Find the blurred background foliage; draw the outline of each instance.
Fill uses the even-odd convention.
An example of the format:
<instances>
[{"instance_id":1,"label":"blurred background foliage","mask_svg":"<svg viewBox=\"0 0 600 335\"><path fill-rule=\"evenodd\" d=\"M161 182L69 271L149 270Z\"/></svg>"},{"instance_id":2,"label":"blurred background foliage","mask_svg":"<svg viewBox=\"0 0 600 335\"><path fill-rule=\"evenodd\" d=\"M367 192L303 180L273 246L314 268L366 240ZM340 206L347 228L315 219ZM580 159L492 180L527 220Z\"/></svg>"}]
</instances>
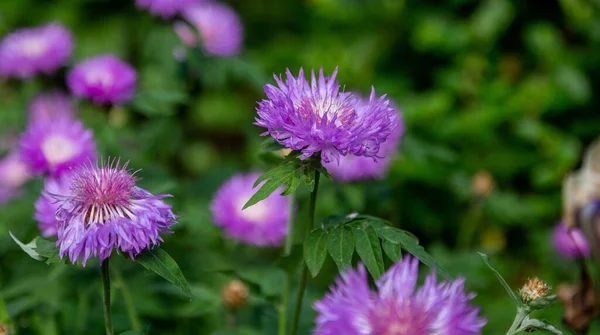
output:
<instances>
[{"instance_id":1,"label":"blurred background foliage","mask_svg":"<svg viewBox=\"0 0 600 335\"><path fill-rule=\"evenodd\" d=\"M94 132L101 155L131 159L131 167L142 168L140 184L154 193L172 193L175 212L181 216L174 235L166 237L163 247L178 261L195 294L190 302L174 287L123 257L115 264L113 302L116 331L139 328L151 334L275 334L278 306L287 267L279 259L280 249L256 249L226 240L211 222L208 204L217 187L235 172L270 168L259 158L261 130L253 125L255 102L263 98L262 85L273 81L270 74L323 67L327 73L339 66L339 80L350 90L367 93L371 85L394 100L403 110L407 132L386 180L345 185L324 181L319 198L317 217L356 212L378 215L415 234L440 263L453 274L466 276L469 289L479 294L475 300L489 320L484 334L504 334L514 317L512 303L475 251L485 251L515 290L530 276L538 276L554 286L561 282L577 280L577 265L556 256L548 236L561 215L561 183L565 174L579 165L582 151L600 131L599 101L594 92L600 88L600 0L521 1L517 0L318 0L292 1L262 0L229 2L239 13L246 27L244 52L233 58L212 58L190 49L184 62L175 60L173 50L183 47L170 24L136 9L133 0L1 0L0 5L0 36L19 28L59 20L72 30L77 41L72 63L96 54L113 52L134 65L139 72L138 92L132 103L109 111L78 101L79 115ZM48 266L28 258L7 235L9 230L26 242L38 234L32 206L41 189L41 179L28 184L21 197L0 208L0 290L16 329L22 334L101 334L102 320L98 262L77 269L61 265ZM24 82L0 81L0 109L1 149L7 151L25 125L27 104L35 94L64 86L64 71L57 76ZM334 263L329 259L320 275L310 282L300 334L308 334L315 314L310 307L338 274ZM236 311L227 310L221 299L221 288L232 278L241 278L251 291L247 305ZM563 307L557 305L543 312L543 318L559 325ZM306 217L307 192L302 189L297 195L299 219ZM590 333L600 331L595 324Z\"/></svg>"}]
</instances>

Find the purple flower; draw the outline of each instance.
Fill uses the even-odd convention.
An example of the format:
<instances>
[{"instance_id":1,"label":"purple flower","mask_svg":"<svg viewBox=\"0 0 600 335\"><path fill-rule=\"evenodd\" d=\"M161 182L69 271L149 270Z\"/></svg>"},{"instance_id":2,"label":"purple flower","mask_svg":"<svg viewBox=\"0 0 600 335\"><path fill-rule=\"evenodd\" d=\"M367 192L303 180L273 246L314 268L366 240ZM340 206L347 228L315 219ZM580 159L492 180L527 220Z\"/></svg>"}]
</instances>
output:
<instances>
[{"instance_id":1,"label":"purple flower","mask_svg":"<svg viewBox=\"0 0 600 335\"><path fill-rule=\"evenodd\" d=\"M19 189L24 183L30 179L31 175L27 166L21 159L19 153L15 152L12 152L0 160L0 204L7 202L19 193Z\"/></svg>"},{"instance_id":2,"label":"purple flower","mask_svg":"<svg viewBox=\"0 0 600 335\"><path fill-rule=\"evenodd\" d=\"M143 8L148 9L148 11L155 15L162 17L163 19L167 19L171 18L187 7L196 2L201 0L136 0L136 4L139 8Z\"/></svg>"},{"instance_id":3,"label":"purple flower","mask_svg":"<svg viewBox=\"0 0 600 335\"><path fill-rule=\"evenodd\" d=\"M588 243L581 229L575 228L568 229L564 222L560 222L554 229L552 237L554 247L559 254L569 259L573 259L589 257L592 254Z\"/></svg>"},{"instance_id":4,"label":"purple flower","mask_svg":"<svg viewBox=\"0 0 600 335\"><path fill-rule=\"evenodd\" d=\"M32 121L21 137L20 143L21 156L23 160L34 174L46 174L57 175L68 170L72 167L95 158L95 145L92 131L85 129L83 125L80 121L61 116L50 121Z\"/></svg>"},{"instance_id":5,"label":"purple flower","mask_svg":"<svg viewBox=\"0 0 600 335\"><path fill-rule=\"evenodd\" d=\"M40 94L33 99L29 106L29 120L32 122L51 122L56 119L61 118L67 118L74 119L75 115L75 111L70 98L63 93L53 92L52 93Z\"/></svg>"},{"instance_id":6,"label":"purple flower","mask_svg":"<svg viewBox=\"0 0 600 335\"><path fill-rule=\"evenodd\" d=\"M404 132L404 127L399 113L399 124L390 134L386 141L382 143L378 152L376 155L377 159L372 157L358 156L350 154L340 157L338 162L334 161L326 162L322 162L324 166L327 170L336 180L348 182L370 179L374 178L379 179L384 178L397 150L402 136ZM359 115L368 104L368 100L361 100L360 107L356 109Z\"/></svg>"},{"instance_id":7,"label":"purple flower","mask_svg":"<svg viewBox=\"0 0 600 335\"><path fill-rule=\"evenodd\" d=\"M71 54L73 46L73 41L71 33L63 25L56 23L50 23L45 25L32 28L28 28L20 29L6 36L0 43L0 76L7 77L13 77L23 79L30 78L40 73L49 74L54 73L57 69L66 64Z\"/></svg>"},{"instance_id":8,"label":"purple flower","mask_svg":"<svg viewBox=\"0 0 600 335\"><path fill-rule=\"evenodd\" d=\"M243 42L243 26L237 13L229 5L210 1L198 3L183 10L182 14L185 19L198 30L205 50L207 54L218 56L229 56L239 53ZM190 28L181 23L177 23L174 27L176 32L187 46L194 46L198 43L195 38L196 34Z\"/></svg>"},{"instance_id":9,"label":"purple flower","mask_svg":"<svg viewBox=\"0 0 600 335\"><path fill-rule=\"evenodd\" d=\"M281 190L275 192L261 202L242 210L244 205L256 191L253 185L261 173L237 174L223 184L216 193L210 205L213 219L216 225L223 228L225 234L229 237L248 244L259 246L276 246L281 244L287 235L288 227L289 198L279 195Z\"/></svg>"},{"instance_id":10,"label":"purple flower","mask_svg":"<svg viewBox=\"0 0 600 335\"><path fill-rule=\"evenodd\" d=\"M416 289L419 261L411 257L407 257L387 271L383 277L376 281L377 291L372 290L369 286L367 275L364 266L360 264L358 270L351 269L336 280L336 286L321 300L315 303L314 307L318 313L315 334L320 335L380 335L389 334L402 335L425 334L465 335L481 333L481 328L486 324L486 320L479 317L479 308L472 306L469 302L476 294L464 292L464 279L458 279L452 282L437 283L435 273L431 273L420 288Z\"/></svg>"},{"instance_id":11,"label":"purple flower","mask_svg":"<svg viewBox=\"0 0 600 335\"><path fill-rule=\"evenodd\" d=\"M59 202L55 197L66 197L69 195L72 178L72 173L64 173L55 177L52 176L47 178L44 182L44 191L35 203L35 212L34 217L38 223L39 228L43 237L57 236L57 230L58 222L56 218L56 212L59 208Z\"/></svg>"},{"instance_id":12,"label":"purple flower","mask_svg":"<svg viewBox=\"0 0 600 335\"><path fill-rule=\"evenodd\" d=\"M382 145L398 125L400 117L386 96L377 97L373 88L365 106L358 97L351 93L342 92L336 79L337 67L331 77L325 77L321 68L318 79L313 70L310 85L301 69L297 78L293 77L290 71L286 71L287 77L285 82L280 77L274 77L278 87L268 84L264 89L268 99L258 103L256 125L268 129L263 135L270 135L283 145L294 150L302 150L302 160L316 153L321 152L323 162L338 161L340 156L351 154L357 156L376 157Z\"/></svg>"},{"instance_id":13,"label":"purple flower","mask_svg":"<svg viewBox=\"0 0 600 335\"><path fill-rule=\"evenodd\" d=\"M67 76L67 83L73 95L87 98L98 104L120 104L129 101L132 97L135 91L136 83L136 72L134 68L113 55L100 55L88 59L76 65Z\"/></svg>"},{"instance_id":14,"label":"purple flower","mask_svg":"<svg viewBox=\"0 0 600 335\"><path fill-rule=\"evenodd\" d=\"M91 164L81 165L74 169L69 191L66 195L52 194L52 190L45 188L43 192L55 198L58 202L58 209L55 215L58 222L57 237L57 245L61 258L67 255L72 263L82 260L84 266L90 257L99 257L100 262L110 257L114 248L129 254L132 259L143 250L159 244L162 240L160 234L170 233L170 226L176 223L176 217L171 210L171 206L166 204L162 199L171 195L161 195L155 196L135 184L134 172L127 170L127 162L121 168L119 160L105 164L101 162L99 166Z\"/></svg>"}]
</instances>

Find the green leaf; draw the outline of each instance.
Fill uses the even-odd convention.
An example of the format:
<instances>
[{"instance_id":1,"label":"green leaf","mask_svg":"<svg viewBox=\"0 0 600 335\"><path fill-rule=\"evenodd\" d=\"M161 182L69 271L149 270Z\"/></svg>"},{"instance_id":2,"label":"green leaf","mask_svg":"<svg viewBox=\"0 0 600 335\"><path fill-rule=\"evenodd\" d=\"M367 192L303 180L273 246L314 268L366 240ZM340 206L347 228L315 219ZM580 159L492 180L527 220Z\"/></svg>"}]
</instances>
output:
<instances>
[{"instance_id":1,"label":"green leaf","mask_svg":"<svg viewBox=\"0 0 600 335\"><path fill-rule=\"evenodd\" d=\"M264 151L276 151L287 148L285 146L280 144L272 137L267 137L261 144L261 149Z\"/></svg>"},{"instance_id":2,"label":"green leaf","mask_svg":"<svg viewBox=\"0 0 600 335\"><path fill-rule=\"evenodd\" d=\"M401 246L402 245L391 242L388 240L383 240L382 245L384 251L388 258L394 262L401 260Z\"/></svg>"},{"instance_id":3,"label":"green leaf","mask_svg":"<svg viewBox=\"0 0 600 335\"><path fill-rule=\"evenodd\" d=\"M23 243L19 240L9 231L9 234L13 240L17 243L22 250L26 252L29 256L35 260L39 261L43 261L44 257L41 256L37 253L35 249L37 237L35 238L30 242L26 244Z\"/></svg>"},{"instance_id":4,"label":"green leaf","mask_svg":"<svg viewBox=\"0 0 600 335\"><path fill-rule=\"evenodd\" d=\"M342 227L335 229L329 233L327 246L329 253L340 271L344 270L347 267L351 266L352 257L355 247L354 237L352 231L347 228Z\"/></svg>"},{"instance_id":5,"label":"green leaf","mask_svg":"<svg viewBox=\"0 0 600 335\"><path fill-rule=\"evenodd\" d=\"M383 258L379 239L375 230L371 227L368 226L364 228L360 228L354 227L352 230L355 238L356 250L366 267L371 274L373 278L377 279L383 274L384 270Z\"/></svg>"},{"instance_id":6,"label":"green leaf","mask_svg":"<svg viewBox=\"0 0 600 335\"><path fill-rule=\"evenodd\" d=\"M315 176L316 170L311 168L307 168L303 170L304 176L304 182L305 184L308 188L310 192L314 192L315 182Z\"/></svg>"},{"instance_id":7,"label":"green leaf","mask_svg":"<svg viewBox=\"0 0 600 335\"><path fill-rule=\"evenodd\" d=\"M327 253L327 243L328 235L326 231L319 229L312 231L306 239L304 243L304 257L306 264L310 271L313 277L316 277L320 270L325 260Z\"/></svg>"},{"instance_id":8,"label":"green leaf","mask_svg":"<svg viewBox=\"0 0 600 335\"><path fill-rule=\"evenodd\" d=\"M291 161L279 166L265 173L255 182L254 187L258 186L262 181L267 180L261 187L246 203L243 207L243 210L265 199L285 183L293 183L291 180L297 172L302 167ZM294 191L286 187L287 192Z\"/></svg>"},{"instance_id":9,"label":"green leaf","mask_svg":"<svg viewBox=\"0 0 600 335\"><path fill-rule=\"evenodd\" d=\"M136 257L135 261L143 266L147 269L156 273L178 287L189 297L191 297L191 291L188 283L176 262L169 254L160 248L156 247L155 248L146 250Z\"/></svg>"},{"instance_id":10,"label":"green leaf","mask_svg":"<svg viewBox=\"0 0 600 335\"><path fill-rule=\"evenodd\" d=\"M559 330L550 324L544 321L533 319L526 318L521 325L520 329L527 330L539 330L544 332L548 334L558 335L562 335L563 333Z\"/></svg>"},{"instance_id":11,"label":"green leaf","mask_svg":"<svg viewBox=\"0 0 600 335\"><path fill-rule=\"evenodd\" d=\"M281 194L282 195L289 195L294 193L298 187L300 183L301 179L301 170L297 170L290 176L290 180L288 181L286 186Z\"/></svg>"},{"instance_id":12,"label":"green leaf","mask_svg":"<svg viewBox=\"0 0 600 335\"><path fill-rule=\"evenodd\" d=\"M36 246L35 251L40 255L46 258L46 264L58 263L62 261L59 255L59 250L56 246L56 242L46 240L40 237L36 238Z\"/></svg>"},{"instance_id":13,"label":"green leaf","mask_svg":"<svg viewBox=\"0 0 600 335\"><path fill-rule=\"evenodd\" d=\"M522 306L523 304L521 300L522 299L519 299L515 293L497 270L494 269L490 263L489 257L486 254L479 252L478 253L482 258L485 264L493 271L497 278L511 298L514 301L517 306Z\"/></svg>"},{"instance_id":14,"label":"green leaf","mask_svg":"<svg viewBox=\"0 0 600 335\"><path fill-rule=\"evenodd\" d=\"M3 299L1 295L0 298L0 323L8 324L10 323L10 319Z\"/></svg>"}]
</instances>

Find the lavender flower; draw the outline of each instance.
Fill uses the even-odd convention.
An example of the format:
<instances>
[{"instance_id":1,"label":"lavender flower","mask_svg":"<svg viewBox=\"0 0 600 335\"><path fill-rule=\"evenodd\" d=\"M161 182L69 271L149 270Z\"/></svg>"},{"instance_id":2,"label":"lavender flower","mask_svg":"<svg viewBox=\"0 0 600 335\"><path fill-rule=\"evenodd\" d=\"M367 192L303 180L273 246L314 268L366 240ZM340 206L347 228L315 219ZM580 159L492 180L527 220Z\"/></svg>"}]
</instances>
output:
<instances>
[{"instance_id":1,"label":"lavender flower","mask_svg":"<svg viewBox=\"0 0 600 335\"><path fill-rule=\"evenodd\" d=\"M67 83L73 95L88 98L97 104L121 104L130 100L135 91L137 76L134 68L113 55L100 55L86 60L76 65L67 76Z\"/></svg>"},{"instance_id":2,"label":"lavender flower","mask_svg":"<svg viewBox=\"0 0 600 335\"><path fill-rule=\"evenodd\" d=\"M155 15L162 17L163 19L167 19L171 18L187 7L196 2L198 2L201 0L136 0L136 4L139 8L143 8L148 9L148 11Z\"/></svg>"},{"instance_id":3,"label":"lavender flower","mask_svg":"<svg viewBox=\"0 0 600 335\"><path fill-rule=\"evenodd\" d=\"M237 174L223 184L216 193L210 206L214 222L217 226L222 227L227 236L245 243L258 246L276 246L282 243L285 238L288 228L289 198L279 195L280 191L272 194L266 199L242 211L244 205L254 193L253 185L261 173Z\"/></svg>"},{"instance_id":4,"label":"lavender flower","mask_svg":"<svg viewBox=\"0 0 600 335\"><path fill-rule=\"evenodd\" d=\"M353 94L339 91L340 87L336 79L337 67L331 77L325 77L321 68L318 78L312 71L310 86L301 69L296 79L288 69L286 81L278 77L274 78L279 87L268 84L264 87L268 100L260 101L257 108L258 117L255 124L268 130L261 135L270 135L283 145L289 148L302 151L301 160L321 151L323 163L338 162L340 156L351 154L356 156L377 157L381 144L384 143L400 122L398 114L386 96L377 97L373 88L366 105L361 104L361 100Z\"/></svg>"},{"instance_id":5,"label":"lavender flower","mask_svg":"<svg viewBox=\"0 0 600 335\"><path fill-rule=\"evenodd\" d=\"M8 201L17 195L18 195L20 187L28 180L30 179L31 175L27 166L21 159L19 153L15 152L12 152L0 160L0 205Z\"/></svg>"},{"instance_id":6,"label":"lavender flower","mask_svg":"<svg viewBox=\"0 0 600 335\"><path fill-rule=\"evenodd\" d=\"M235 11L228 5L211 1L198 3L183 10L182 15L185 19L198 30L205 50L207 54L218 56L229 56L239 53L243 42L243 27L239 17ZM189 46L193 46L197 45L196 34L190 30L191 28L181 23L176 23L175 30L185 44Z\"/></svg>"},{"instance_id":7,"label":"lavender flower","mask_svg":"<svg viewBox=\"0 0 600 335\"><path fill-rule=\"evenodd\" d=\"M66 117L59 117L47 122L34 120L22 135L20 141L21 156L23 160L34 174L40 174L47 173L53 175L57 175L76 165L83 163L95 158L95 145L92 131L85 129L83 125L80 121L71 119Z\"/></svg>"},{"instance_id":8,"label":"lavender flower","mask_svg":"<svg viewBox=\"0 0 600 335\"><path fill-rule=\"evenodd\" d=\"M74 119L75 115L75 111L70 98L63 93L55 92L51 92L53 93L41 94L35 97L29 105L29 120L33 122L51 122L56 119L63 118L67 118Z\"/></svg>"},{"instance_id":9,"label":"lavender flower","mask_svg":"<svg viewBox=\"0 0 600 335\"><path fill-rule=\"evenodd\" d=\"M568 229L564 222L560 222L553 230L552 238L554 247L557 252L568 259L573 259L589 257L592 254L588 243L581 229L575 228Z\"/></svg>"},{"instance_id":10,"label":"lavender flower","mask_svg":"<svg viewBox=\"0 0 600 335\"><path fill-rule=\"evenodd\" d=\"M435 273L431 273L420 288L415 291L418 274L418 259L407 257L387 271L383 277L376 281L377 291L370 290L365 269L362 263L357 270L350 270L342 275L336 282L336 286L321 300L315 303L314 307L318 312L315 335L372 335L395 334L399 335L428 334L464 335L481 333L481 328L486 324L486 320L479 317L479 308L473 306L468 302L476 295L464 292L464 279L458 279L452 282L437 283Z\"/></svg>"},{"instance_id":11,"label":"lavender flower","mask_svg":"<svg viewBox=\"0 0 600 335\"><path fill-rule=\"evenodd\" d=\"M35 203L35 212L34 217L38 223L39 228L43 237L57 236L58 222L55 215L60 203L55 197L66 197L69 195L72 178L72 173L64 173L55 177L48 177L44 182L44 191Z\"/></svg>"},{"instance_id":12,"label":"lavender flower","mask_svg":"<svg viewBox=\"0 0 600 335\"><path fill-rule=\"evenodd\" d=\"M363 180L375 178L378 179L384 178L397 150L402 136L404 132L404 127L399 113L399 125L392 131L386 141L382 143L376 156L379 159L374 159L373 157L357 156L350 154L339 158L339 163L335 161L326 162L322 162L327 171L337 180L347 182ZM368 100L363 99L356 110L359 115L368 107Z\"/></svg>"},{"instance_id":13,"label":"lavender flower","mask_svg":"<svg viewBox=\"0 0 600 335\"><path fill-rule=\"evenodd\" d=\"M37 27L20 29L6 36L0 43L0 76L7 77L13 77L23 79L31 78L40 73L49 74L54 73L57 69L66 64L71 54L73 46L73 41L71 33L63 25L56 23L51 23Z\"/></svg>"},{"instance_id":14,"label":"lavender flower","mask_svg":"<svg viewBox=\"0 0 600 335\"><path fill-rule=\"evenodd\" d=\"M91 257L99 257L100 262L110 257L114 248L129 254L132 259L143 250L159 244L162 240L160 234L170 233L170 226L176 223L176 217L171 210L171 206L161 200L171 195L155 195L135 185L134 173L127 169L128 162L121 167L118 159L107 163L98 165L86 164L78 166L74 171L68 194L63 196L54 193L49 189L44 189L45 193L55 198L59 202L56 217L58 221L57 244L61 258L67 255L72 263L81 260L84 266Z\"/></svg>"}]
</instances>

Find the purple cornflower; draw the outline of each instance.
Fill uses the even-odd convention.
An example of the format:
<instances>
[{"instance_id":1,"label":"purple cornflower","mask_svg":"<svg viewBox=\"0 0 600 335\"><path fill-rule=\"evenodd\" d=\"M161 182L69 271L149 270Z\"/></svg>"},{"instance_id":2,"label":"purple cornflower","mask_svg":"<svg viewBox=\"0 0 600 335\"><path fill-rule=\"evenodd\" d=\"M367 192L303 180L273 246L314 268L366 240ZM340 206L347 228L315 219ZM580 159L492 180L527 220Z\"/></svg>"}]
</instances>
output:
<instances>
[{"instance_id":1,"label":"purple cornflower","mask_svg":"<svg viewBox=\"0 0 600 335\"><path fill-rule=\"evenodd\" d=\"M270 135L283 145L294 150L302 150L301 160L321 151L322 162L338 161L340 156L351 154L356 156L377 157L381 144L385 142L398 125L399 116L392 104L385 96L377 97L373 88L366 105L362 103L360 98L351 93L342 92L336 79L337 67L330 77L325 77L322 67L317 78L313 70L310 85L301 69L296 79L288 69L286 81L279 77L274 76L278 87L268 84L264 89L268 99L258 103L256 125L268 129L263 135Z\"/></svg>"},{"instance_id":2,"label":"purple cornflower","mask_svg":"<svg viewBox=\"0 0 600 335\"><path fill-rule=\"evenodd\" d=\"M13 77L22 79L31 78L40 73L49 74L54 73L57 69L66 64L71 54L73 46L73 40L70 31L62 25L58 23L51 23L36 27L19 29L5 37L0 43L0 76L7 77Z\"/></svg>"},{"instance_id":3,"label":"purple cornflower","mask_svg":"<svg viewBox=\"0 0 600 335\"><path fill-rule=\"evenodd\" d=\"M125 103L131 99L135 91L137 76L134 68L113 55L100 55L88 59L76 65L70 72L67 77L67 83L73 95L90 99L95 103L101 105Z\"/></svg>"},{"instance_id":4,"label":"purple cornflower","mask_svg":"<svg viewBox=\"0 0 600 335\"><path fill-rule=\"evenodd\" d=\"M35 212L34 217L38 223L39 228L43 237L57 236L57 228L58 222L56 218L56 212L59 208L59 201L55 198L60 197L65 197L69 195L72 178L72 173L67 172L55 177L52 176L45 179L44 184L44 191L35 203Z\"/></svg>"},{"instance_id":5,"label":"purple cornflower","mask_svg":"<svg viewBox=\"0 0 600 335\"><path fill-rule=\"evenodd\" d=\"M15 152L12 152L0 160L0 204L7 202L19 193L19 189L24 183L30 179L31 175L27 166L21 159L19 153Z\"/></svg>"},{"instance_id":6,"label":"purple cornflower","mask_svg":"<svg viewBox=\"0 0 600 335\"><path fill-rule=\"evenodd\" d=\"M49 121L32 121L20 138L20 144L21 156L23 160L34 174L44 174L57 175L77 165L88 161L95 158L95 145L92 131L84 128L83 124L77 120L66 117L59 117Z\"/></svg>"},{"instance_id":7,"label":"purple cornflower","mask_svg":"<svg viewBox=\"0 0 600 335\"><path fill-rule=\"evenodd\" d=\"M183 10L182 17L198 30L204 49L207 54L218 56L229 56L239 53L243 42L243 27L239 17L233 8L225 4L211 1L198 3ZM187 46L196 46L198 43L195 32L191 31L191 28L179 22L174 27L176 32Z\"/></svg>"},{"instance_id":8,"label":"purple cornflower","mask_svg":"<svg viewBox=\"0 0 600 335\"><path fill-rule=\"evenodd\" d=\"M216 225L222 228L227 236L236 240L249 244L259 246L276 246L281 244L287 235L288 227L289 201L287 197L279 195L281 190L275 192L261 202L242 210L244 205L258 188L253 189L253 185L261 173L236 174L222 185L216 193L210 205L213 218Z\"/></svg>"},{"instance_id":9,"label":"purple cornflower","mask_svg":"<svg viewBox=\"0 0 600 335\"><path fill-rule=\"evenodd\" d=\"M350 154L340 157L338 162L334 161L326 162L321 162L327 170L336 180L347 182L371 179L379 179L384 178L393 159L397 151L402 136L404 132L404 126L399 112L399 117L398 126L391 132L386 141L382 143L376 156L379 159L374 159L373 157L357 156ZM368 105L368 100L363 99L356 111L360 115Z\"/></svg>"},{"instance_id":10,"label":"purple cornflower","mask_svg":"<svg viewBox=\"0 0 600 335\"><path fill-rule=\"evenodd\" d=\"M75 111L70 98L65 94L57 92L51 92L53 93L41 94L35 97L29 105L29 120L32 122L51 122L56 119L63 118L75 119Z\"/></svg>"},{"instance_id":11,"label":"purple cornflower","mask_svg":"<svg viewBox=\"0 0 600 335\"><path fill-rule=\"evenodd\" d=\"M592 254L588 243L581 229L575 227L570 229L568 229L564 222L560 222L553 230L552 239L555 250L561 255L569 259L573 259L589 257Z\"/></svg>"},{"instance_id":12,"label":"purple cornflower","mask_svg":"<svg viewBox=\"0 0 600 335\"><path fill-rule=\"evenodd\" d=\"M164 19L169 19L181 12L185 8L202 0L136 0L136 5L140 8L146 9L153 14L159 16Z\"/></svg>"},{"instance_id":13,"label":"purple cornflower","mask_svg":"<svg viewBox=\"0 0 600 335\"><path fill-rule=\"evenodd\" d=\"M369 286L367 275L364 267L361 263L357 270L352 269L344 273L336 281L336 286L321 300L315 303L314 307L318 313L314 335L335 335L339 334L352 335L435 335L439 334L450 335L460 335L481 334L481 328L486 324L486 320L479 317L479 308L473 306L468 302L476 295L464 291L464 279L458 279L452 282L437 283L435 272L429 275L422 286L416 290L419 263L417 259L406 257L387 271L383 277L376 281L377 291L372 290Z\"/></svg>"},{"instance_id":14,"label":"purple cornflower","mask_svg":"<svg viewBox=\"0 0 600 335\"><path fill-rule=\"evenodd\" d=\"M176 217L171 210L171 206L166 204L162 199L171 195L155 195L135 185L134 173L127 169L128 162L121 166L119 160L113 160L107 164L101 163L99 165L83 164L74 169L69 191L66 195L52 194L52 190L44 189L45 193L55 198L58 202L58 209L55 215L58 222L57 237L57 245L61 258L67 255L72 263L82 260L84 266L90 257L99 257L100 262L110 257L114 248L129 254L132 259L143 250L159 244L162 240L160 234L170 233L170 226L176 223Z\"/></svg>"}]
</instances>

